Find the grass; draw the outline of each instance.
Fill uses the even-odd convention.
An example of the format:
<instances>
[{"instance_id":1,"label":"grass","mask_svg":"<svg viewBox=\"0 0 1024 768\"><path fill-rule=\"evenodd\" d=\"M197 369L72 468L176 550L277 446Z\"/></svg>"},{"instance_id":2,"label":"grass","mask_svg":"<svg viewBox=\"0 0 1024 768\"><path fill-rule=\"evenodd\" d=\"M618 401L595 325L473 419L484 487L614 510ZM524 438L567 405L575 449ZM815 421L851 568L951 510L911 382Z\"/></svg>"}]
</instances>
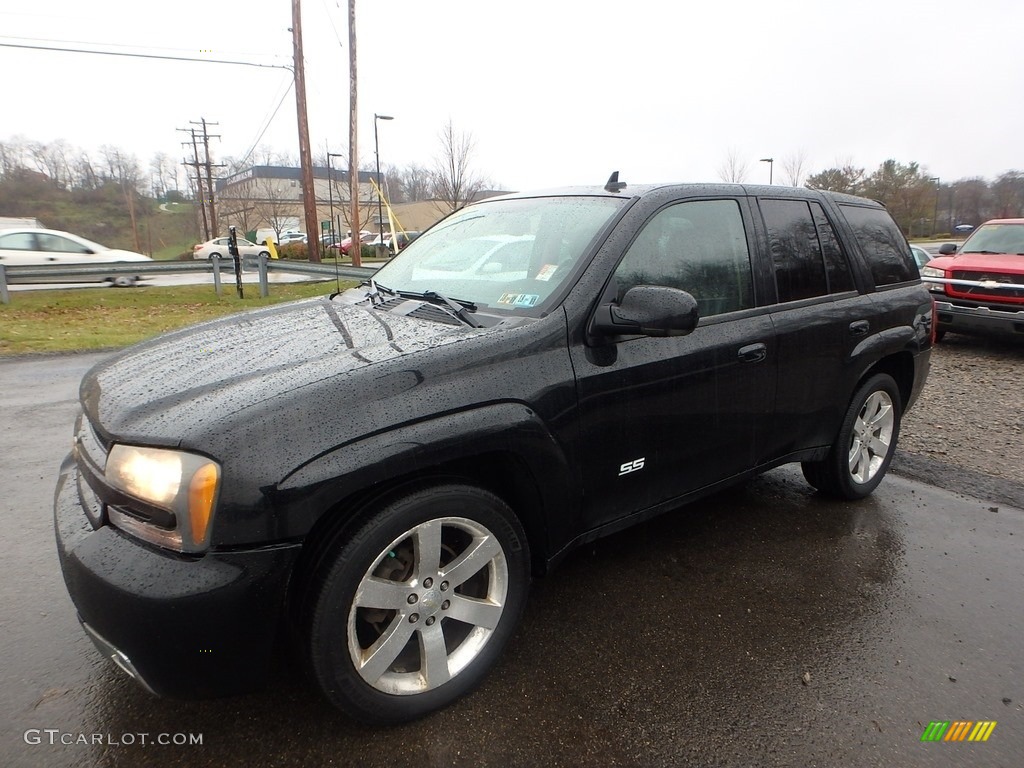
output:
<instances>
[{"instance_id":1,"label":"grass","mask_svg":"<svg viewBox=\"0 0 1024 768\"><path fill-rule=\"evenodd\" d=\"M104 349L126 346L187 325L246 310L292 300L324 295L337 289L333 282L273 284L270 297L260 299L257 285L245 285L245 299L239 299L232 288L227 285L219 298L208 284L166 287L138 287L131 289L98 288L12 292L10 304L0 304L0 356ZM343 289L356 284L350 281L341 283Z\"/></svg>"}]
</instances>

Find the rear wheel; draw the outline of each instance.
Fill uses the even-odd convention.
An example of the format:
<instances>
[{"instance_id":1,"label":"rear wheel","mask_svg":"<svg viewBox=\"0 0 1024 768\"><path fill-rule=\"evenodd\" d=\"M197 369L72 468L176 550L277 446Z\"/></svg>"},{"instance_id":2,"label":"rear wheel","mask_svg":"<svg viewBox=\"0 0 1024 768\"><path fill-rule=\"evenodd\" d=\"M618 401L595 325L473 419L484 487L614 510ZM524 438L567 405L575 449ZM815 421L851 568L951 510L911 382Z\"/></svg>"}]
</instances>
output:
<instances>
[{"instance_id":1,"label":"rear wheel","mask_svg":"<svg viewBox=\"0 0 1024 768\"><path fill-rule=\"evenodd\" d=\"M313 673L323 692L334 705L361 721L382 724L409 721L449 704L475 687L494 663L515 628L525 602L529 579L529 559L525 536L513 512L497 496L471 486L447 485L419 490L382 507L356 534L334 544L336 552L313 578L308 614L308 646Z\"/></svg>"},{"instance_id":2,"label":"rear wheel","mask_svg":"<svg viewBox=\"0 0 1024 768\"><path fill-rule=\"evenodd\" d=\"M884 477L891 462L897 442L901 420L901 397L895 381L888 374L876 374L863 383L853 397L834 444L824 460L802 463L803 474L811 485L825 493L845 499L859 499L871 494Z\"/></svg>"},{"instance_id":3,"label":"rear wheel","mask_svg":"<svg viewBox=\"0 0 1024 768\"><path fill-rule=\"evenodd\" d=\"M117 275L112 278L111 282L116 287L133 287L136 283L137 279L135 276L125 275Z\"/></svg>"}]
</instances>

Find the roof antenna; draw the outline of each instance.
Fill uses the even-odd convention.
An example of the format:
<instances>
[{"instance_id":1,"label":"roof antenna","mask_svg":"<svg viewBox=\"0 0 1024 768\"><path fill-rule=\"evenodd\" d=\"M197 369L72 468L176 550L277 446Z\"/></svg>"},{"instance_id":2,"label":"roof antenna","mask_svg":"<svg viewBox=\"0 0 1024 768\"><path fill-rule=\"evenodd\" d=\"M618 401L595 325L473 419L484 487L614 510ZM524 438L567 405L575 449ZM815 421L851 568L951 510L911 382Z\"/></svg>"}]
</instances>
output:
<instances>
[{"instance_id":1,"label":"roof antenna","mask_svg":"<svg viewBox=\"0 0 1024 768\"><path fill-rule=\"evenodd\" d=\"M605 186L604 187L605 191L612 193L618 192L626 187L626 183L618 181L619 171L614 171L610 176Z\"/></svg>"}]
</instances>

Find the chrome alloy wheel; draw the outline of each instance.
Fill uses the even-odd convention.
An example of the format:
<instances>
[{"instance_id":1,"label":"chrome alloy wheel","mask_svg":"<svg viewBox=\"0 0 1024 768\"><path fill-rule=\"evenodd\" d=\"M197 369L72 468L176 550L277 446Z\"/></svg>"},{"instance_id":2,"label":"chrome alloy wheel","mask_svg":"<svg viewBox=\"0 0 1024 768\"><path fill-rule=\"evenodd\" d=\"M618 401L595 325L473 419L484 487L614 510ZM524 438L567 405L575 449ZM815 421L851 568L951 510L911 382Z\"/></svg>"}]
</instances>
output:
<instances>
[{"instance_id":1,"label":"chrome alloy wheel","mask_svg":"<svg viewBox=\"0 0 1024 768\"><path fill-rule=\"evenodd\" d=\"M362 577L354 596L347 620L348 644L351 660L362 680L380 692L396 695L420 694L440 687L464 670L480 653L490 639L502 616L509 587L509 572L504 550L494 534L478 522L460 517L431 519L406 531L381 552Z\"/></svg>"},{"instance_id":2,"label":"chrome alloy wheel","mask_svg":"<svg viewBox=\"0 0 1024 768\"><path fill-rule=\"evenodd\" d=\"M875 391L868 397L860 411L853 426L853 431L848 460L850 473L854 481L862 484L871 481L882 467L891 450L895 421L895 413L892 399L886 391L880 389Z\"/></svg>"}]
</instances>

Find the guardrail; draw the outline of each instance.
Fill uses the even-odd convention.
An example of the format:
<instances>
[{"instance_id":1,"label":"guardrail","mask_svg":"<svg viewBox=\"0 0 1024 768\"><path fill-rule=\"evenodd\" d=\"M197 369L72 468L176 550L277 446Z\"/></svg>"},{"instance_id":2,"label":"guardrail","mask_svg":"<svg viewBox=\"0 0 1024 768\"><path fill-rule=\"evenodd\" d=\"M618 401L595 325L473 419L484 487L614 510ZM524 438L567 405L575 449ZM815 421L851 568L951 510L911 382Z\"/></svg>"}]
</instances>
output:
<instances>
[{"instance_id":1,"label":"guardrail","mask_svg":"<svg viewBox=\"0 0 1024 768\"><path fill-rule=\"evenodd\" d=\"M226 272L229 280L234 276L233 260L214 258L200 261L133 262L97 264L59 264L32 266L0 265L0 303L10 303L8 285L79 282L76 278L95 278L98 283L120 276L133 277L200 272L213 274L215 292L220 295L222 288L222 275ZM260 256L243 258L243 264L246 269L257 269L259 276L260 297L269 296L269 282L267 277L270 272L297 274L326 279L337 277L362 280L369 279L379 267L359 267L291 261Z\"/></svg>"}]
</instances>

